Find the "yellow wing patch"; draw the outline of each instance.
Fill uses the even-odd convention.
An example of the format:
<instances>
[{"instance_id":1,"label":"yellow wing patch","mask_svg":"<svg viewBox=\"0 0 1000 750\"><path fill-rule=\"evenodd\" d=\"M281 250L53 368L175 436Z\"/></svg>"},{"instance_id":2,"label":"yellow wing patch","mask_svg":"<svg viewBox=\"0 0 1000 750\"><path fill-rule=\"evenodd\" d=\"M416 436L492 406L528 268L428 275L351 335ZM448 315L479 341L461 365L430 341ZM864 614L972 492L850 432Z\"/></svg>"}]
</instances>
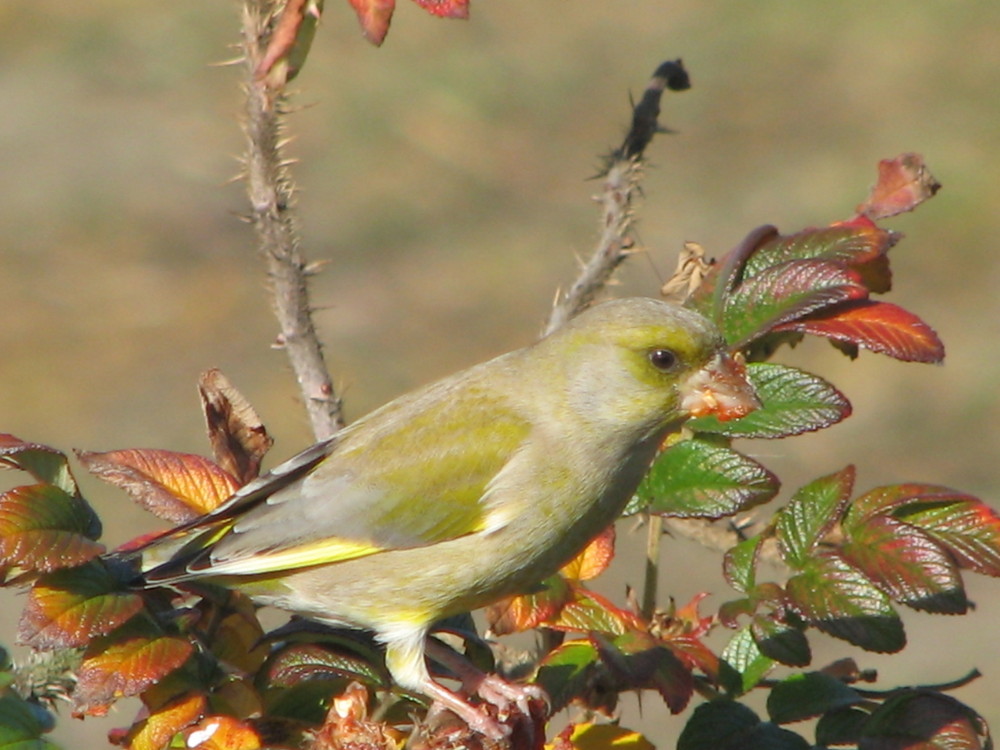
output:
<instances>
[{"instance_id":1,"label":"yellow wing patch","mask_svg":"<svg viewBox=\"0 0 1000 750\"><path fill-rule=\"evenodd\" d=\"M277 572L318 565L335 563L367 556L382 551L383 548L368 543L334 539L325 539L313 543L267 553L259 553L246 558L214 563L198 573L210 575L256 575Z\"/></svg>"}]
</instances>

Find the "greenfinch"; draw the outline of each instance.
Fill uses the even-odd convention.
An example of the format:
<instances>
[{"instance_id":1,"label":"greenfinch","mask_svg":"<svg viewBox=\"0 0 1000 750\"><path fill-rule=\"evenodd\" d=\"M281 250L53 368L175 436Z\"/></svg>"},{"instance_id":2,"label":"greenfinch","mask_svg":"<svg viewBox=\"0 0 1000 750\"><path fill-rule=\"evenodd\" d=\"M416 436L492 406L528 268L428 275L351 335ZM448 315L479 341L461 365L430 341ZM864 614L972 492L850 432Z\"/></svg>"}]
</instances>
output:
<instances>
[{"instance_id":1,"label":"greenfinch","mask_svg":"<svg viewBox=\"0 0 1000 750\"><path fill-rule=\"evenodd\" d=\"M141 550L145 583L158 584L200 579L242 590L261 604L273 605L328 624L368 629L385 645L387 668L400 687L427 695L457 713L474 729L497 736L499 728L484 710L431 678L426 663L427 632L436 621L524 592L561 568L619 516L664 440L690 416L713 414L724 420L742 416L758 405L740 364L727 354L720 334L706 318L681 306L649 298L626 298L594 305L542 340L440 380L389 403L247 484L216 510L167 533ZM438 661L453 662L436 643L432 655Z\"/></svg>"}]
</instances>

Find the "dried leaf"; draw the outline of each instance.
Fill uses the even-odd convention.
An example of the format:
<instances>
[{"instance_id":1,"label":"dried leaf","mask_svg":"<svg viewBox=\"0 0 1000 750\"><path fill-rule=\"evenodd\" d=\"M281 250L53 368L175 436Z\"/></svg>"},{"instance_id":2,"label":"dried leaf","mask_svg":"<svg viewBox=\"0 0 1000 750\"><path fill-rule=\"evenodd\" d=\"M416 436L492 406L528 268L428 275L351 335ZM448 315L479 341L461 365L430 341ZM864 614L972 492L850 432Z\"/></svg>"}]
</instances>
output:
<instances>
[{"instance_id":1,"label":"dried leaf","mask_svg":"<svg viewBox=\"0 0 1000 750\"><path fill-rule=\"evenodd\" d=\"M921 155L916 153L905 153L892 159L881 160L878 165L878 180L865 201L856 208L857 214L876 220L890 217L905 212L911 211L923 202L934 196L941 186L927 168Z\"/></svg>"},{"instance_id":2,"label":"dried leaf","mask_svg":"<svg viewBox=\"0 0 1000 750\"><path fill-rule=\"evenodd\" d=\"M663 298L681 303L687 300L701 285L704 278L712 266L705 259L705 249L700 245L693 242L686 242L679 256L677 267L672 277L662 286L660 293Z\"/></svg>"},{"instance_id":3,"label":"dried leaf","mask_svg":"<svg viewBox=\"0 0 1000 750\"><path fill-rule=\"evenodd\" d=\"M312 750L383 750L397 750L399 743L385 722L371 719L368 714L369 691L357 682L349 684L344 692L332 698L324 723L316 732L311 746Z\"/></svg>"},{"instance_id":4,"label":"dried leaf","mask_svg":"<svg viewBox=\"0 0 1000 750\"><path fill-rule=\"evenodd\" d=\"M218 369L205 371L199 380L199 390L214 458L219 467L234 477L241 486L259 475L261 461L273 443L257 413L246 399Z\"/></svg>"}]
</instances>

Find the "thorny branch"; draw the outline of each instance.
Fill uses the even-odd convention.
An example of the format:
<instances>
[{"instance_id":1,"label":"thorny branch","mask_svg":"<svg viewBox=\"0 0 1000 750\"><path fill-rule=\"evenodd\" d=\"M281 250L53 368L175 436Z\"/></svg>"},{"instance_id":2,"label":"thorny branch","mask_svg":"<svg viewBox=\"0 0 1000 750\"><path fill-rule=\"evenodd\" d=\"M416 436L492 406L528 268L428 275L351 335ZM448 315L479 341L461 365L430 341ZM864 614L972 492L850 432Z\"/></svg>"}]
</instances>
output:
<instances>
[{"instance_id":1,"label":"thorny branch","mask_svg":"<svg viewBox=\"0 0 1000 750\"><path fill-rule=\"evenodd\" d=\"M606 286L615 270L631 252L636 242L631 234L633 223L632 200L641 176L644 151L656 133L665 131L658 122L660 100L665 89L680 91L690 88L690 82L681 60L662 63L654 73L639 102L634 106L632 125L621 146L610 154L599 177L603 180L601 194L596 199L601 205L601 235L594 253L584 265L572 286L557 298L544 330L546 336L592 303L599 292Z\"/></svg>"},{"instance_id":2,"label":"thorny branch","mask_svg":"<svg viewBox=\"0 0 1000 750\"><path fill-rule=\"evenodd\" d=\"M286 351L303 397L314 436L319 440L329 437L343 426L341 403L328 372L313 322L307 287L309 267L301 250L295 219L291 212L294 191L282 151L281 128L283 80L277 86L273 77L260 76L261 63L267 52L276 12L281 3L270 0L245 0L243 15L243 50L247 79L245 84L246 106L244 129L247 139L245 161L247 190L251 208L250 219L257 233L259 248L266 261L274 309L280 328L276 343Z\"/></svg>"}]
</instances>

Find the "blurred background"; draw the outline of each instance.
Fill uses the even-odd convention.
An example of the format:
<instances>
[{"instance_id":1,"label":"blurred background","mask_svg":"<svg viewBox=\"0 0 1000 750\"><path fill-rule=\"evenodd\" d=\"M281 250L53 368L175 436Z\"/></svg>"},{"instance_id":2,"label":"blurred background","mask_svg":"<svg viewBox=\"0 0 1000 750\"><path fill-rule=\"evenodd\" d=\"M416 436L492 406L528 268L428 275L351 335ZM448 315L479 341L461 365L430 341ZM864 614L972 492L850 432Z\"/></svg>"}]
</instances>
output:
<instances>
[{"instance_id":1,"label":"blurred background","mask_svg":"<svg viewBox=\"0 0 1000 750\"><path fill-rule=\"evenodd\" d=\"M347 3L329 2L289 120L305 251L330 262L311 288L328 360L352 418L417 385L535 338L557 287L567 285L598 235L592 176L602 154L618 142L629 118L629 103L661 60L682 57L692 76L692 91L665 97L663 122L679 133L653 141L638 228L646 250L622 271L615 294L655 294L686 239L721 254L756 225L769 222L788 232L848 217L874 180L877 159L921 151L944 190L916 213L887 222L908 236L893 251L896 286L888 299L923 316L943 337L949 352L944 366L909 365L865 352L852 363L821 341L809 341L779 359L821 373L853 400L855 417L817 435L741 446L780 474L788 492L808 479L858 463L858 490L903 479L952 485L1000 506L1000 346L1000 265L996 258L1000 193L1000 5L992 0L921 4L894 0L873 4L716 1L545 2L473 0L471 22L437 20L402 0L383 49L365 43ZM238 183L240 68L214 66L236 55L238 3L6 0L0 7L0 172L4 185L0 211L0 430L66 450L150 447L207 452L194 383L201 370L219 366L251 400L276 438L272 464L308 445L311 436L283 353L270 347L276 332ZM978 665L986 676L956 694L1000 726L1000 660L993 631L1000 614L1000 582L969 575L967 582L978 611L959 619L904 613L911 645L900 656L874 656L816 636L816 665L847 654L880 671L882 686L953 680ZM707 590L711 609L734 595L721 579L718 554L681 539L668 543L662 594L682 601ZM114 545L157 524L117 490L81 477ZM132 722L129 706L103 721L63 719L53 736L67 748L103 747L106 728ZM648 695L641 709L627 703L624 720L669 747L681 724ZM627 541L602 589L617 598L641 577ZM0 643L11 645L23 596L1 591ZM25 480L7 473L4 488Z\"/></svg>"}]
</instances>

